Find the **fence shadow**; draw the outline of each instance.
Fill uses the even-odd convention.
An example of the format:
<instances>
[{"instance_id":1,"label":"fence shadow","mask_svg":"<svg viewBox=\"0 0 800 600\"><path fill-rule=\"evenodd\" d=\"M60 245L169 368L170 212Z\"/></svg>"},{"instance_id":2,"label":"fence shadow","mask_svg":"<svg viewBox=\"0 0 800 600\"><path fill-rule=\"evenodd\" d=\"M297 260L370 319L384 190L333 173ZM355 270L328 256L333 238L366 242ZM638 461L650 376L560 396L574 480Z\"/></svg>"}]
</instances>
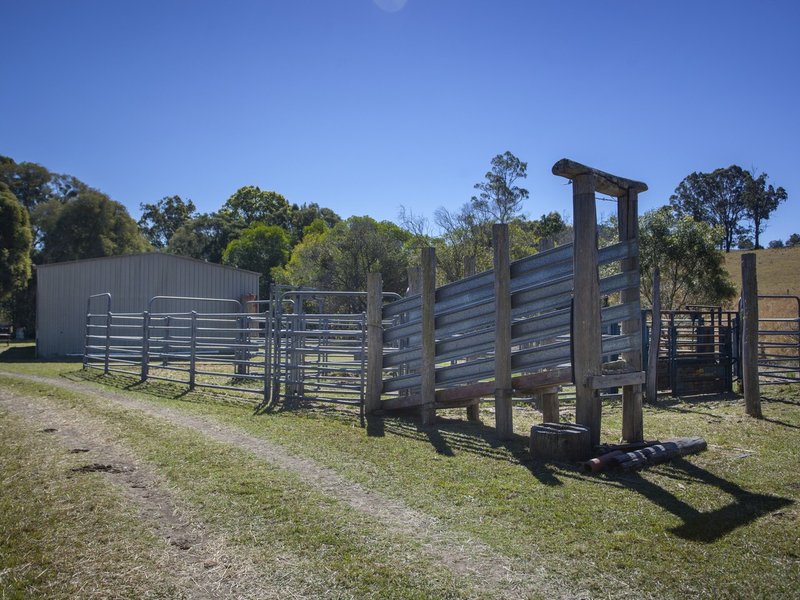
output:
<instances>
[{"instance_id":1,"label":"fence shadow","mask_svg":"<svg viewBox=\"0 0 800 600\"><path fill-rule=\"evenodd\" d=\"M223 395L205 392L199 389L191 390L185 384L154 380L142 381L137 376L120 373L105 374L101 371L90 369L83 369L61 374L64 378L77 381L100 383L104 385L151 396L156 398L178 400L201 404L212 404L242 407L253 407L254 403L244 399Z\"/></svg>"},{"instance_id":2,"label":"fence shadow","mask_svg":"<svg viewBox=\"0 0 800 600\"><path fill-rule=\"evenodd\" d=\"M671 528L670 532L683 539L705 543L711 543L730 533L738 528L751 523L757 519L794 503L793 499L751 492L684 459L678 458L665 465L659 467L659 474L675 479L694 484L701 484L717 488L720 493L730 496L731 502L717 509L702 512L663 487L649 480L638 473L632 473L609 477L626 488L638 493L663 509L671 513L683 521L681 525Z\"/></svg>"},{"instance_id":3,"label":"fence shadow","mask_svg":"<svg viewBox=\"0 0 800 600\"><path fill-rule=\"evenodd\" d=\"M583 474L575 464L542 462L529 455L527 436L516 435L510 440L500 441L494 428L482 423L438 415L434 425L424 426L413 410L408 413L379 416L368 415L366 419L366 434L372 436L392 435L427 443L440 455L452 457L460 453L466 453L501 462L522 465L541 485L560 486L571 480L633 491L680 519L683 523L667 531L680 538L701 543L712 543L737 529L794 503L792 499L752 492L682 458L678 458L657 467L659 476L690 485L701 485L716 488L719 494L729 496L731 501L716 510L704 511L638 472L613 472L596 475ZM71 380L98 381L157 397L193 402L208 402L211 396L216 403L253 407L250 403L199 393L188 394L188 389L167 383L152 382L142 383L132 376L116 375L108 376L96 371L82 370L62 374ZM359 412L353 407L309 401L283 401L265 408L265 412L274 413L287 411L322 415L353 424L359 424Z\"/></svg>"},{"instance_id":4,"label":"fence shadow","mask_svg":"<svg viewBox=\"0 0 800 600\"><path fill-rule=\"evenodd\" d=\"M515 434L511 440L502 441L498 439L495 428L480 422L474 422L461 419L438 416L435 423L429 426L422 425L419 418L414 414L400 415L394 414L381 419L383 435L392 435L429 443L438 454L445 456L455 456L459 453L467 453L505 463L517 464L525 467L542 484L554 486L564 484L556 475L563 469L574 469L571 465L549 464L531 459L528 449L528 437Z\"/></svg>"},{"instance_id":5,"label":"fence shadow","mask_svg":"<svg viewBox=\"0 0 800 600\"><path fill-rule=\"evenodd\" d=\"M0 345L0 362L4 363L25 362L33 362L36 358L36 350L34 345L15 345L9 344L4 348Z\"/></svg>"},{"instance_id":6,"label":"fence shadow","mask_svg":"<svg viewBox=\"0 0 800 600\"><path fill-rule=\"evenodd\" d=\"M498 461L515 463L525 467L536 480L545 485L554 486L564 485L566 480L579 481L629 490L642 496L657 506L681 519L681 525L668 529L670 533L683 539L704 543L712 543L737 529L794 503L792 499L749 491L736 484L680 457L668 463L657 467L657 475L689 484L713 487L718 494L730 497L730 502L716 510L704 511L638 472L614 472L597 475L583 474L575 464L543 462L533 458L528 450L526 437L517 435L510 441L498 441L494 428L482 424L456 419L439 418L434 426L424 427L414 417L394 417L382 420L384 433L429 442L440 454L451 456L460 453L470 453Z\"/></svg>"}]
</instances>

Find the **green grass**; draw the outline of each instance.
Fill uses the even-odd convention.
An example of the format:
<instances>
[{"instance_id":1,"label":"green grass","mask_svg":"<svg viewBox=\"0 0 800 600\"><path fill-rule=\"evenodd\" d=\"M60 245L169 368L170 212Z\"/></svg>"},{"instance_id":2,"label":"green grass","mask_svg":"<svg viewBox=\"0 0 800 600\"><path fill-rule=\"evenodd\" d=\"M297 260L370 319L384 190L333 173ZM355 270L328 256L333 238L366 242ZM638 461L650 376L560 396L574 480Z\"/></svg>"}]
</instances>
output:
<instances>
[{"instance_id":1,"label":"green grass","mask_svg":"<svg viewBox=\"0 0 800 600\"><path fill-rule=\"evenodd\" d=\"M764 421L746 418L740 399L665 400L644 410L647 438L701 435L709 442L708 452L638 473L585 476L569 466L538 463L527 456L525 432L539 416L527 407L515 410L516 440L500 444L490 428L450 418L431 428L420 427L415 421L396 417L372 420L365 431L352 411L325 408L281 410L255 417L245 406L228 404L166 384L138 384L131 378L76 371L74 364L67 377L127 389L150 402L217 419L312 459L373 490L398 499L440 520L446 526L485 542L501 554L527 562L534 555L564 580L576 580L598 597L614 597L629 588L654 597L762 598L793 597L800 582L798 499L800 494L796 447L800 437L800 396L796 389L765 388ZM259 530L258 547L270 543L269 530L276 525L291 541L291 552L308 551L336 531L346 532L346 540L314 559L337 565L335 584L360 596L381 592L422 594L410 574L423 565L414 562L390 581L379 565L390 555L379 523L349 521L339 506L249 456L96 402L83 401L82 409L119 424L121 437L165 473L217 528L233 533L250 520L261 525L269 514L269 526ZM622 426L620 406L611 402L604 409L604 439L616 439ZM299 522L275 506L287 491L307 508ZM453 581L436 579L436 594L453 594ZM362 563L366 556L376 557L361 572L350 563ZM321 516L331 526L307 525ZM212 483L191 489L206 476ZM483 411L484 419L491 424L491 413Z\"/></svg>"},{"instance_id":2,"label":"green grass","mask_svg":"<svg viewBox=\"0 0 800 600\"><path fill-rule=\"evenodd\" d=\"M415 540L390 535L376 522L347 508L301 481L297 475L283 471L232 446L210 441L193 431L80 395L49 386L5 379L4 383L10 390L31 396L45 394L63 405L100 419L109 427L113 435L164 476L180 499L197 512L209 528L223 536L239 553L259 562L265 573L279 573L302 589L293 591L316 597L403 598L484 598L480 592L430 563L418 549Z\"/></svg>"},{"instance_id":3,"label":"green grass","mask_svg":"<svg viewBox=\"0 0 800 600\"><path fill-rule=\"evenodd\" d=\"M0 574L0 598L174 598L182 595L168 573L158 568L166 546L142 526L138 515L124 500L115 488L97 474L77 474L71 470L83 464L81 457L69 453L54 441L53 436L33 428L26 423L0 409Z\"/></svg>"}]
</instances>

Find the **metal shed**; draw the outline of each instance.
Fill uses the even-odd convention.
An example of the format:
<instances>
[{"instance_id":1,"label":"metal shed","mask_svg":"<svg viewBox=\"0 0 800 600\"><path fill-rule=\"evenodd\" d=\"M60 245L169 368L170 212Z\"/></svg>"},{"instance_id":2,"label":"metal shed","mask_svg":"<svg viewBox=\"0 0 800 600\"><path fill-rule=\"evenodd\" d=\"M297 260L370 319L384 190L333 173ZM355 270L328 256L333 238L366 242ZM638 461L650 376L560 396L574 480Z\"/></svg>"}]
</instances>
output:
<instances>
[{"instance_id":1,"label":"metal shed","mask_svg":"<svg viewBox=\"0 0 800 600\"><path fill-rule=\"evenodd\" d=\"M110 292L112 296L112 311L117 312L139 312L147 309L148 300L155 296L172 296L239 299L246 294L258 294L260 273L233 268L175 255L152 252L133 255L108 257L42 265L37 266L37 354L42 357L83 354L87 300L90 295ZM159 310L168 311L190 310L197 307L187 305L186 301L166 301L159 304Z\"/></svg>"}]
</instances>

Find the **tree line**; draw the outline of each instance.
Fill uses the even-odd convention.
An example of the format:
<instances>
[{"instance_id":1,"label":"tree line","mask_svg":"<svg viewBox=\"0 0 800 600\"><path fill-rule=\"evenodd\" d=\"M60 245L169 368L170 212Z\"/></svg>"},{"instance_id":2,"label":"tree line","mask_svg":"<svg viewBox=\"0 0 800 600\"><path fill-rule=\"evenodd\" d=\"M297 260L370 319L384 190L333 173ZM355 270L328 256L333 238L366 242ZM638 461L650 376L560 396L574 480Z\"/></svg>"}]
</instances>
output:
<instances>
[{"instance_id":1,"label":"tree line","mask_svg":"<svg viewBox=\"0 0 800 600\"><path fill-rule=\"evenodd\" d=\"M137 223L122 204L71 175L53 173L41 165L0 156L0 264L0 319L34 330L35 285L31 265L150 251L161 251L260 272L262 299L272 283L335 290L363 290L368 272L381 271L386 291L405 292L408 267L416 264L421 246L436 247L440 284L463 278L469 256L477 272L492 267L491 226L497 222L509 224L512 258L519 258L571 240L572 227L557 211L531 219L522 210L531 193L521 185L527 176L527 163L507 151L492 158L489 169L475 187L476 193L457 210L441 206L433 213L433 222L402 207L396 223L358 215L343 220L334 210L315 204L291 204L282 194L250 185L239 188L214 212L198 213L192 200L175 195L140 205L141 216ZM640 223L643 298L649 303L652 271L658 265L662 274L662 306L675 309L688 303L717 304L736 293L724 269L722 253L752 234L756 248L771 213L788 198L785 189L768 184L768 178L734 166L707 173L691 173L677 187L668 205L642 215ZM599 224L600 240L613 241L617 231L613 217ZM793 234L786 245L800 243L800 236Z\"/></svg>"}]
</instances>

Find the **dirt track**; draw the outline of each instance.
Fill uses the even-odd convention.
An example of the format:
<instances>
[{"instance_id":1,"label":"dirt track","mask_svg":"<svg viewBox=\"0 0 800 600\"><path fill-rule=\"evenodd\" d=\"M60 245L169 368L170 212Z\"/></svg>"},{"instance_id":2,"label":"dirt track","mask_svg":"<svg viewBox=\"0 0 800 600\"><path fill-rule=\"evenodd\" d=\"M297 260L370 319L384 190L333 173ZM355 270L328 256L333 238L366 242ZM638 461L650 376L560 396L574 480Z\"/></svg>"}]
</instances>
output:
<instances>
[{"instance_id":1,"label":"dirt track","mask_svg":"<svg viewBox=\"0 0 800 600\"><path fill-rule=\"evenodd\" d=\"M299 475L317 489L346 505L377 520L391 533L417 539L427 558L496 597L521 598L537 595L549 598L587 598L590 594L557 580L544 568L545 560L531 552L529 561L523 564L500 555L481 542L445 527L434 518L410 508L400 501L369 490L310 460L289 454L279 446L212 419L191 415L179 410L148 403L128 395L58 378L14 374L16 378L78 392L196 431L213 440L238 447L281 468ZM286 597L287 588L271 589L255 584L251 569L234 569L231 565L248 563L247 557L235 557L220 535L211 533L187 507L178 507L164 480L120 443L113 440L104 424L98 418L88 418L80 410L63 407L49 399L17 397L6 391L0 394L1 406L42 427L54 428L66 447L73 449L89 448L86 464L113 467L106 474L118 483L127 497L138 506L158 534L171 543L170 563L194 583L190 597L238 597L246 589L260 588L260 597ZM615 597L641 597L623 585L615 593Z\"/></svg>"}]
</instances>

